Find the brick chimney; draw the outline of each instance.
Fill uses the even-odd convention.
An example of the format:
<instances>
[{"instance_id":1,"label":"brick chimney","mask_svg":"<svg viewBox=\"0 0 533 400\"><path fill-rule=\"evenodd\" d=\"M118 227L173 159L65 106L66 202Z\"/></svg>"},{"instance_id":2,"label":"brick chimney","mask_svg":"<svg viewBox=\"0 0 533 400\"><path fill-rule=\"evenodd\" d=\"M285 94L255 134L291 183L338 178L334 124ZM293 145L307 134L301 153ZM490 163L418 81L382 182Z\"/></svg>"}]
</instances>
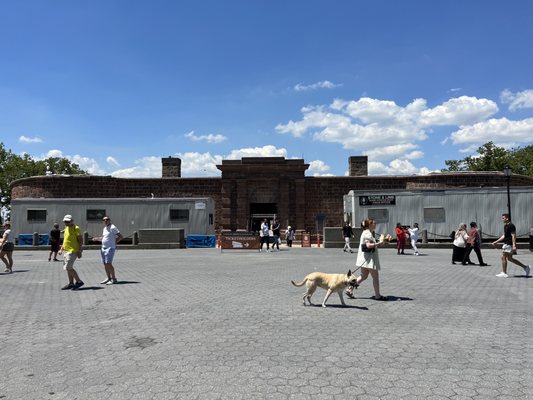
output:
<instances>
[{"instance_id":1,"label":"brick chimney","mask_svg":"<svg viewBox=\"0 0 533 400\"><path fill-rule=\"evenodd\" d=\"M162 178L171 177L181 177L181 159L176 157L170 156L166 158L162 158Z\"/></svg>"},{"instance_id":2,"label":"brick chimney","mask_svg":"<svg viewBox=\"0 0 533 400\"><path fill-rule=\"evenodd\" d=\"M368 156L349 156L349 176L368 176Z\"/></svg>"}]
</instances>

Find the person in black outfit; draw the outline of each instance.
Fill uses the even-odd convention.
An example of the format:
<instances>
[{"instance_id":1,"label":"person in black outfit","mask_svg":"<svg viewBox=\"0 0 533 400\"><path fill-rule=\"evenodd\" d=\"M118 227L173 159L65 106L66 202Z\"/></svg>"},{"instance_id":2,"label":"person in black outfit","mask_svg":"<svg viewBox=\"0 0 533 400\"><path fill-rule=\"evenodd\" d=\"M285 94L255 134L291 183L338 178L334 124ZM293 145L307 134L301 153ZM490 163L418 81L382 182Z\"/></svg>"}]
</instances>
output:
<instances>
[{"instance_id":1,"label":"person in black outfit","mask_svg":"<svg viewBox=\"0 0 533 400\"><path fill-rule=\"evenodd\" d=\"M349 251L350 253L354 253L353 252L350 246L350 238L354 236L354 234L352 228L348 222L347 221L344 223L343 230L343 235L345 242L345 244L343 250L345 252Z\"/></svg>"},{"instance_id":2,"label":"person in black outfit","mask_svg":"<svg viewBox=\"0 0 533 400\"><path fill-rule=\"evenodd\" d=\"M274 220L271 226L272 234L273 232L274 241L272 245L272 249L274 252L274 250L275 245L278 251L279 251L280 231L280 225L278 221L276 220Z\"/></svg>"},{"instance_id":3,"label":"person in black outfit","mask_svg":"<svg viewBox=\"0 0 533 400\"><path fill-rule=\"evenodd\" d=\"M53 228L50 232L49 239L51 248L50 251L48 260L50 263L53 253L54 257L53 260L56 261L61 261L57 259L57 255L60 247L60 238L61 232L59 228L59 224L58 223L54 223Z\"/></svg>"}]
</instances>

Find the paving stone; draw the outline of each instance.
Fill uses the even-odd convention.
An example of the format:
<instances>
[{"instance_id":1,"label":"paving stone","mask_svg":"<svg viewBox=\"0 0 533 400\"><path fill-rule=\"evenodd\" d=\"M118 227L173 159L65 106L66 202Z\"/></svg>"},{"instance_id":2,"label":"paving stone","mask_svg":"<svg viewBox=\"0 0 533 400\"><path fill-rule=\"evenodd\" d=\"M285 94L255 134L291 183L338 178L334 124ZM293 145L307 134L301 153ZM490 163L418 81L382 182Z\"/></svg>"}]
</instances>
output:
<instances>
[{"instance_id":1,"label":"paving stone","mask_svg":"<svg viewBox=\"0 0 533 400\"><path fill-rule=\"evenodd\" d=\"M313 298L315 307L301 305L302 288L293 287L289 280L300 280L311 271L339 273L354 269L355 257L337 249L297 248L271 253L224 251L213 249L151 250L119 250L114 260L120 284L108 286L98 284L105 277L97 251L88 250L75 266L86 285L80 291L60 291L67 279L61 265L47 263L47 252L16 250L14 274L0 274L2 349L0 359L4 379L0 381L0 400L52 399L122 400L137 399L347 399L499 399L533 399L533 344L529 341L533 309L533 279L524 278L519 268L510 264L510 279L494 278L500 267L500 252L487 250L483 253L490 267L450 265L450 249L426 249L420 257L396 256L394 248L381 249L381 289L391 300L383 303L369 299L373 294L371 277L355 292L356 300L345 299L348 307L341 307L337 295L332 295L326 308L320 307L325 291L319 288ZM533 264L533 253L522 252L521 260Z\"/></svg>"}]
</instances>

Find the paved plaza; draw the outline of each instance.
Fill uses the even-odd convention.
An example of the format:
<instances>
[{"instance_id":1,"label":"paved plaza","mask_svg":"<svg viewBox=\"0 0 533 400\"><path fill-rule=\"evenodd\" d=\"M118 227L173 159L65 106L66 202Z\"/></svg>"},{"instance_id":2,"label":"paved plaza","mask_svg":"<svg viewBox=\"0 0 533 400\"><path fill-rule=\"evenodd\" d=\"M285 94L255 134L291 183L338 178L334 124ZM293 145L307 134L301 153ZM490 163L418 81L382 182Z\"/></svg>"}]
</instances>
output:
<instances>
[{"instance_id":1,"label":"paved plaza","mask_svg":"<svg viewBox=\"0 0 533 400\"><path fill-rule=\"evenodd\" d=\"M304 288L293 287L289 280L301 280L309 271L344 272L354 267L355 254L343 253L341 249L294 248L272 253L207 249L149 250L118 250L115 260L119 285L99 285L105 277L97 250L87 250L75 266L86 286L78 291L60 291L67 280L61 263L47 262L48 251L14 251L14 274L0 274L1 312L0 399L14 400L47 399L351 399L533 399L533 279L525 278L521 269L511 264L508 279L494 277L500 270L500 250L483 250L488 267L450 265L451 249L423 249L420 256L398 256L392 246L380 250L382 294L389 296L390 302L374 301L371 277L355 293L357 300L346 299L347 307L341 307L337 294L330 297L327 308L301 305ZM533 253L522 249L517 258L532 265ZM326 291L319 289L312 299L319 306Z\"/></svg>"}]
</instances>

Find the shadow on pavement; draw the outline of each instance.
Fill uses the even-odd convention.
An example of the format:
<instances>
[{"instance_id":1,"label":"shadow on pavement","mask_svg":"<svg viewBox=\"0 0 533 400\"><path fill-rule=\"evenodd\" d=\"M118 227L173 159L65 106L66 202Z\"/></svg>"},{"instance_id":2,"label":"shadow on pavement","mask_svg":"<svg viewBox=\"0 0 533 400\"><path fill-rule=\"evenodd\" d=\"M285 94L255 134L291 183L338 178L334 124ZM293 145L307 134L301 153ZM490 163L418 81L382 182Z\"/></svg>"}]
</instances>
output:
<instances>
[{"instance_id":1,"label":"shadow on pavement","mask_svg":"<svg viewBox=\"0 0 533 400\"><path fill-rule=\"evenodd\" d=\"M103 289L103 287L89 286L85 286L78 289L74 290L71 291L80 291L95 290L99 290Z\"/></svg>"},{"instance_id":2,"label":"shadow on pavement","mask_svg":"<svg viewBox=\"0 0 533 400\"><path fill-rule=\"evenodd\" d=\"M351 309L368 310L368 307L361 306L357 306L349 305L344 306L340 304L330 304L332 305L326 304L328 306L325 308L344 308ZM320 304L313 304L312 307L321 307L322 309L322 305Z\"/></svg>"},{"instance_id":3,"label":"shadow on pavement","mask_svg":"<svg viewBox=\"0 0 533 400\"><path fill-rule=\"evenodd\" d=\"M113 284L115 285L132 284L138 284L142 282L134 281L117 281L117 283ZM112 286L113 286L113 285L109 285Z\"/></svg>"}]
</instances>

